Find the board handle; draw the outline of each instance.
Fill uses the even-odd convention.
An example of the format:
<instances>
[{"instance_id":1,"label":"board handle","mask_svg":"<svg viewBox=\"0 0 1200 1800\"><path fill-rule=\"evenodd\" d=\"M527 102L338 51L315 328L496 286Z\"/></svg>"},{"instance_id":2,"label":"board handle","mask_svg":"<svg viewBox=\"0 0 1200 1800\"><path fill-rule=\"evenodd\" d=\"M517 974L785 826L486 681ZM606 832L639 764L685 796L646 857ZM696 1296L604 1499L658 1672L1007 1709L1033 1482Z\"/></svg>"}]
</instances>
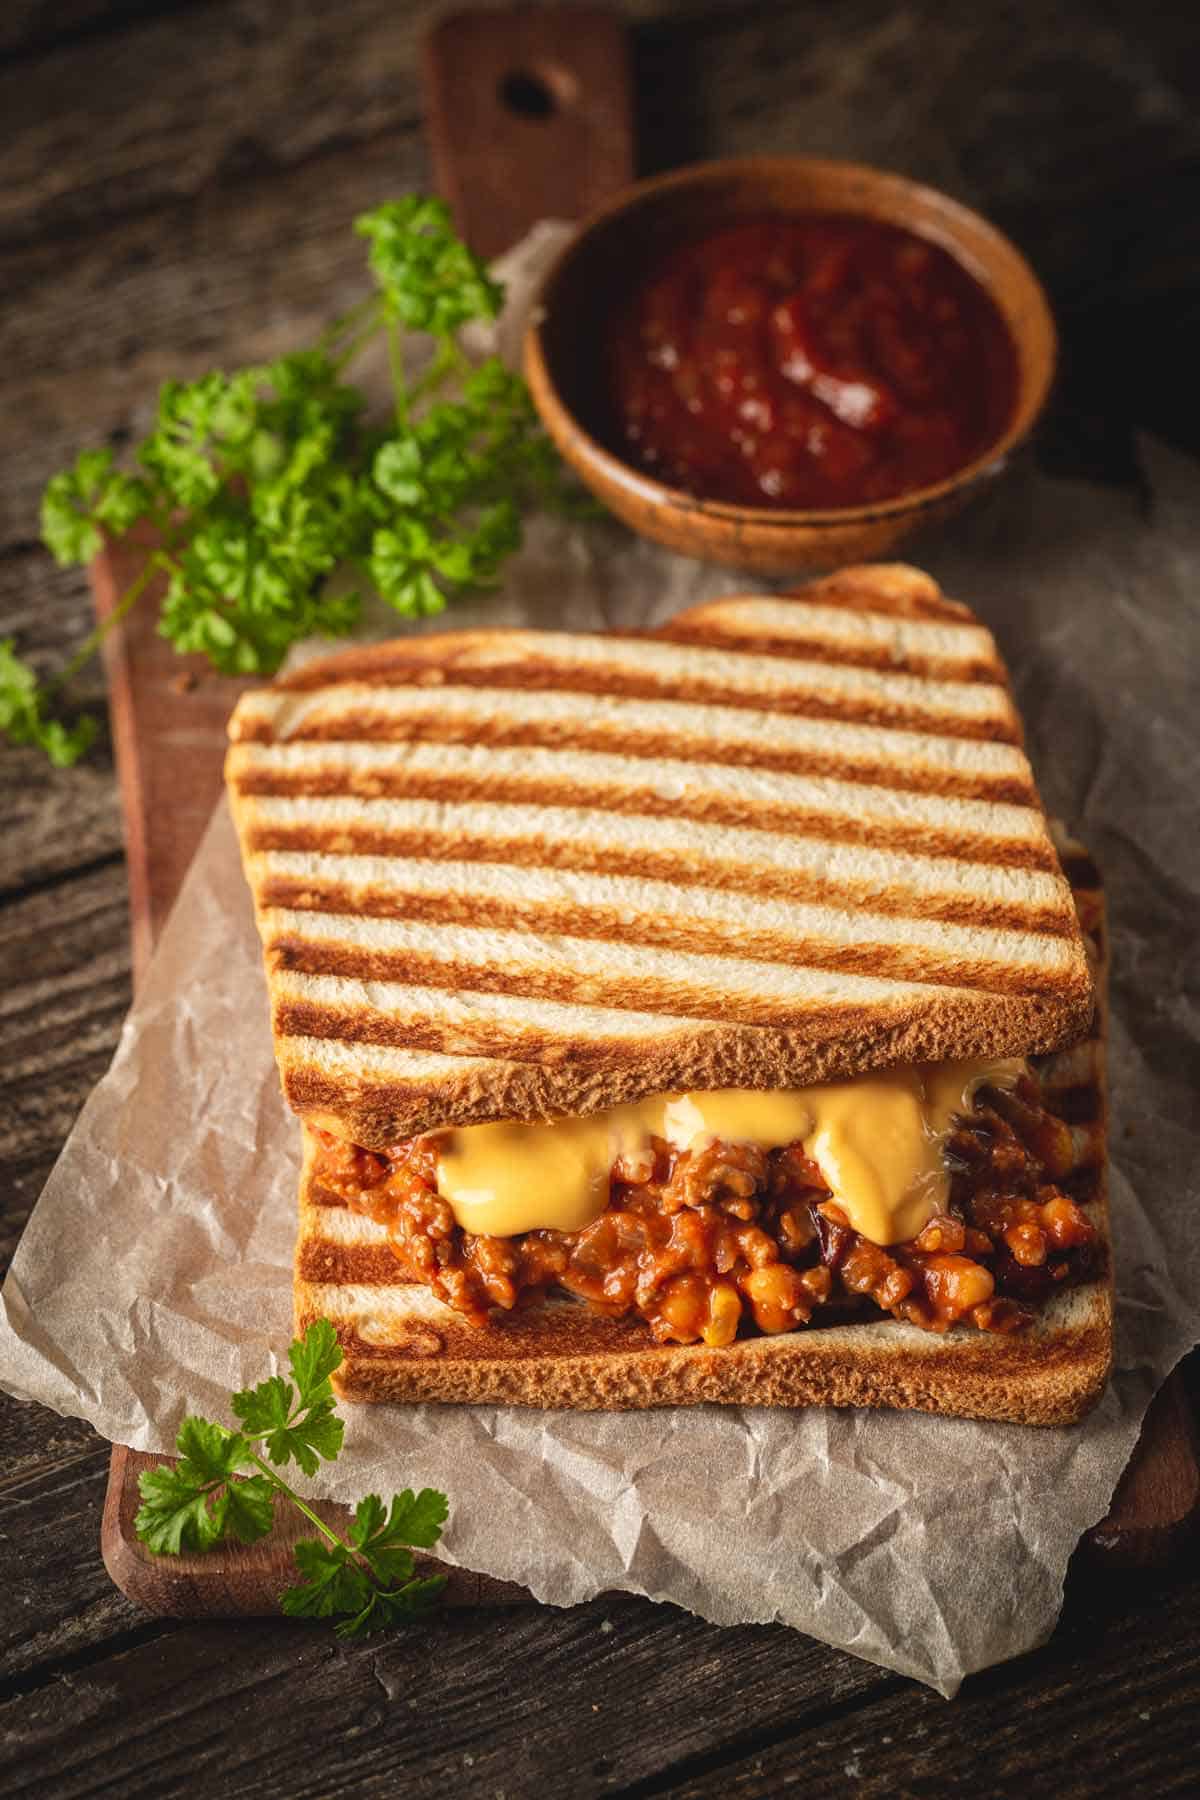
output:
<instances>
[{"instance_id":1,"label":"board handle","mask_svg":"<svg viewBox=\"0 0 1200 1800\"><path fill-rule=\"evenodd\" d=\"M490 258L513 246L540 218L579 220L633 180L633 115L630 59L625 21L610 8L519 8L465 11L443 19L429 32L424 48L427 125L437 189L451 204L458 230L480 257Z\"/></svg>"}]
</instances>

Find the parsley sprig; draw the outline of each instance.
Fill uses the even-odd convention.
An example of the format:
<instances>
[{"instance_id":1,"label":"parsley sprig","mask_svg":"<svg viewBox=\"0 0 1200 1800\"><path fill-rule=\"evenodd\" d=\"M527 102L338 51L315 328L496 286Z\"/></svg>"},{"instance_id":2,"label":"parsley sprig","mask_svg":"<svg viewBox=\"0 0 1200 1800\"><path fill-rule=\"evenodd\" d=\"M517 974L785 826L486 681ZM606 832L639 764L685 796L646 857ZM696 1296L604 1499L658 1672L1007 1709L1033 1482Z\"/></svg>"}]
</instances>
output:
<instances>
[{"instance_id":1,"label":"parsley sprig","mask_svg":"<svg viewBox=\"0 0 1200 1800\"><path fill-rule=\"evenodd\" d=\"M9 639L0 644L0 730L15 741L39 744L58 764L76 761L95 733L91 720L68 727L49 712L66 683L158 575L166 580L158 630L182 652L201 652L223 673L272 674L292 644L306 636L342 637L355 627L368 589L408 619L438 613L454 596L494 585L502 563L520 543L522 509L533 503L571 509L575 494L538 422L525 383L495 356L473 365L458 339L464 325L497 318L504 292L452 229L447 208L437 200L412 195L357 218L376 288L308 347L260 365L162 385L154 428L122 468L109 449L87 449L44 490L41 519L43 540L62 565L87 563L108 539L147 525L153 543L113 616L92 635L64 674L44 691ZM392 386L390 417L371 420L363 394L344 379L347 368L380 336L386 342Z\"/></svg>"},{"instance_id":2,"label":"parsley sprig","mask_svg":"<svg viewBox=\"0 0 1200 1800\"><path fill-rule=\"evenodd\" d=\"M194 1416L184 1419L177 1436L178 1461L140 1474L141 1507L135 1521L138 1537L159 1555L208 1550L231 1539L249 1545L271 1531L277 1499L284 1495L317 1529L321 1538L298 1540L293 1554L303 1579L282 1594L282 1611L294 1617L338 1618L337 1634L349 1638L403 1623L426 1612L446 1583L443 1576L417 1577L411 1550L435 1546L447 1515L447 1498L437 1490L403 1491L386 1506L376 1494L359 1501L346 1538L331 1528L276 1470L294 1460L309 1477L341 1452L345 1425L336 1415L330 1376L343 1360L332 1324L322 1318L289 1347L290 1382L279 1374L232 1396L231 1406L240 1430Z\"/></svg>"}]
</instances>

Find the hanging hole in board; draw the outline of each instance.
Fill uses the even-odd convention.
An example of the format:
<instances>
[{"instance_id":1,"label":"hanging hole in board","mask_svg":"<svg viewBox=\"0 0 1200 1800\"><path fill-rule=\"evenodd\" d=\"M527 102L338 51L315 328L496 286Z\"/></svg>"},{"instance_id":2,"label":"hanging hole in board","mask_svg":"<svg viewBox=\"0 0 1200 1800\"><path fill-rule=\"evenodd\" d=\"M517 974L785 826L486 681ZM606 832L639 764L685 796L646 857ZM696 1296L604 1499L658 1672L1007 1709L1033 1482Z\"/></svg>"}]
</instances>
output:
<instances>
[{"instance_id":1,"label":"hanging hole in board","mask_svg":"<svg viewBox=\"0 0 1200 1800\"><path fill-rule=\"evenodd\" d=\"M506 110L521 118L538 122L549 120L562 108L570 105L576 97L577 85L575 78L566 68L555 66L511 70L502 80L499 87L499 97Z\"/></svg>"}]
</instances>

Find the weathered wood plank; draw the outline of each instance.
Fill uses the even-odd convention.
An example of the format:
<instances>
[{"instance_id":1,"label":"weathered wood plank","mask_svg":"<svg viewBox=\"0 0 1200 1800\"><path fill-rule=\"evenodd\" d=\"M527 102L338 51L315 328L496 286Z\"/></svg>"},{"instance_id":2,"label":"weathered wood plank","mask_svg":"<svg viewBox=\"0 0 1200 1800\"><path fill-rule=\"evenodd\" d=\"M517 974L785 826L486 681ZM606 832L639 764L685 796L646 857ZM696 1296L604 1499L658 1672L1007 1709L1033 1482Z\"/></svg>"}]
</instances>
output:
<instances>
[{"instance_id":1,"label":"weathered wood plank","mask_svg":"<svg viewBox=\"0 0 1200 1800\"><path fill-rule=\"evenodd\" d=\"M21 61L27 64L58 44L75 43L92 34L130 29L150 14L166 10L170 0L7 0L0 19L0 54L12 62ZM203 5L207 0L183 0L184 4Z\"/></svg>"},{"instance_id":2,"label":"weathered wood plank","mask_svg":"<svg viewBox=\"0 0 1200 1800\"><path fill-rule=\"evenodd\" d=\"M125 221L88 246L15 251L4 256L6 308L0 317L0 362L11 374L5 383L5 410L15 427L0 434L0 550L36 543L41 489L85 445L134 442L150 428L159 383L265 359L306 342L370 288L363 246L352 230L355 214L428 181L425 151L414 134L398 139L340 151L272 178L248 178L232 193L180 205L167 225L159 216Z\"/></svg>"},{"instance_id":3,"label":"weathered wood plank","mask_svg":"<svg viewBox=\"0 0 1200 1800\"><path fill-rule=\"evenodd\" d=\"M84 671L72 690L72 702L95 713L102 729L85 763L72 770L56 770L40 751L2 745L3 779L0 783L0 908L31 886L43 884L82 866L120 856L122 843L121 817L108 744L104 674L97 661ZM46 553L32 548L0 556L0 636L12 635L43 676L62 666L95 623L84 572L59 570ZM5 454L5 430L0 423L0 484L13 458Z\"/></svg>"},{"instance_id":4,"label":"weathered wood plank","mask_svg":"<svg viewBox=\"0 0 1200 1800\"><path fill-rule=\"evenodd\" d=\"M1188 243L1200 253L1200 225L1184 226L1187 174L1200 143L1200 125L1172 85L1170 46L1116 68L1105 35L1071 27L1076 42L1056 48L1052 32L1029 37L1008 14L989 15L957 29L935 4L922 9L939 27L928 34L857 0L813 34L800 15L759 16L729 10L649 21L635 35L642 86L643 160L652 165L694 154L764 147L854 154L896 164L997 210L1020 235L1069 313L1078 311L1079 392L1095 387L1105 335L1118 328L1128 354L1153 372L1182 348L1182 319L1131 333L1129 316L1158 319ZM0 433L0 546L33 540L41 485L83 443L145 429L159 380L261 355L300 341L362 290L362 254L348 227L355 211L430 179L415 112L380 136L336 128L222 182L211 171L229 149L226 90L248 91L252 62L205 55L178 74L188 42L177 37L167 78L212 83L194 117L155 82L175 134L209 134L182 155L188 175L167 214L120 205L105 229L70 244L34 241L6 256L6 312L0 326L0 362L9 371L11 434ZM1059 76L1068 50L1080 131L1021 134L996 155L997 119L974 98L987 59L1022 74L1034 110L1058 104ZM74 147L76 177L50 154L48 181L93 180L92 156L106 153L105 119L85 112L93 124ZM340 26L341 13L323 24L275 26L288 43L268 54L283 69ZM203 30L244 10L222 5L128 34L146 67L146 33ZM1123 397L1146 417L1167 407L1178 384L1144 382ZM66 113L57 90L37 94L38 75L23 78L23 104L62 126ZM0 197L27 193L20 136L1 163ZM154 156L155 141L136 134L129 151L167 180L172 163ZM316 132L321 111L283 107L289 131ZM422 5L396 27L407 55L428 9ZM1177 206L1163 205L1164 160L1177 169ZM1127 104L1139 82L1160 94L1157 108ZM1108 250L1115 236L1130 251L1114 266ZM1153 176L1156 200L1148 209L1144 190Z\"/></svg>"},{"instance_id":5,"label":"weathered wood plank","mask_svg":"<svg viewBox=\"0 0 1200 1800\"><path fill-rule=\"evenodd\" d=\"M60 248L13 252L5 257L7 306L0 320L0 365L14 372L7 385L6 408L14 428L0 432L0 549L36 540L40 494L47 478L86 444L137 440L151 424L158 385L168 377L187 379L217 365L238 366L307 342L368 289L363 247L351 228L356 213L427 181L425 154L413 136L336 153L270 178L247 179L233 192L183 205L172 212L168 234L160 217L126 221L64 259Z\"/></svg>"},{"instance_id":6,"label":"weathered wood plank","mask_svg":"<svg viewBox=\"0 0 1200 1800\"><path fill-rule=\"evenodd\" d=\"M34 887L0 910L0 964L6 975L0 998L0 1055L6 1074L0 1090L0 1193L4 1194L0 1226L0 1267L6 1267L17 1238L52 1163L83 1102L109 1062L131 994L124 867L115 854L79 877ZM65 861L72 851L68 835L58 851ZM68 830L71 809L64 801L62 824Z\"/></svg>"},{"instance_id":7,"label":"weathered wood plank","mask_svg":"<svg viewBox=\"0 0 1200 1800\"><path fill-rule=\"evenodd\" d=\"M943 18L929 40L858 0L814 36L797 14L772 21L723 11L698 21L659 19L636 33L648 164L738 148L817 149L893 162L994 209L1021 237L1068 314L1067 384L1093 415L1126 404L1143 419L1179 429L1186 425L1179 383L1161 379L1184 353L1183 316L1169 307L1181 256L1200 254L1200 227L1187 199L1200 125L1146 50L1130 69L1114 73L1101 54L1108 39L1080 31L1070 59L1075 95L1093 95L1080 121L1085 147L1060 130L1005 140L1004 155L995 156L996 120L972 98L986 57L1028 75L1030 106L1046 108L1062 63L1041 35L1024 44L1008 15L990 16L959 32ZM107 229L71 243L35 242L6 256L6 310L0 322L0 362L8 371L8 432L0 431L0 547L34 540L40 488L82 443L139 434L148 424L159 380L264 355L301 341L363 290L362 256L349 228L354 212L430 179L415 117L363 141L336 131L295 161L280 157L229 181L199 180L176 197L169 214L120 212ZM1130 361L1128 392L1114 391L1107 347L1117 330ZM0 159L0 195L25 191L15 151ZM1160 93L1157 108L1124 105L1124 87L1141 81ZM76 148L85 174L104 121ZM222 114L201 107L196 129L217 130ZM38 107L61 122L60 101L46 93ZM945 128L945 108L966 107L955 132ZM228 87L230 77L201 59L211 80ZM1116 265L1108 252L1114 239L1127 247ZM209 17L208 9L190 16L189 31Z\"/></svg>"},{"instance_id":8,"label":"weathered wood plank","mask_svg":"<svg viewBox=\"0 0 1200 1800\"><path fill-rule=\"evenodd\" d=\"M417 42L433 10L429 3L397 6L386 0L344 0L335 8L292 5L283 10L272 0L240 0L231 4L165 11L126 30L66 43L0 72L0 114L6 121L5 183L0 188L0 242L17 243L51 232L90 232L127 213L183 202L209 187L237 187L247 176L286 170L332 146L364 143L412 122L418 111Z\"/></svg>"},{"instance_id":9,"label":"weathered wood plank","mask_svg":"<svg viewBox=\"0 0 1200 1800\"><path fill-rule=\"evenodd\" d=\"M0 198L0 241L23 241L48 231L94 232L130 210L178 202L213 184L234 183L249 170L281 170L334 144L357 144L416 123L424 111L417 52L429 26L448 11L443 0L341 0L337 9L268 0L191 0L187 6L129 0L115 7L100 0L15 0L0 20L0 55L9 50L8 68L0 67L0 115L11 122L12 185ZM693 0L633 0L622 8L632 19L674 14L690 37L705 34L742 0L697 6ZM590 0L554 0L559 10Z\"/></svg>"},{"instance_id":10,"label":"weathered wood plank","mask_svg":"<svg viewBox=\"0 0 1200 1800\"><path fill-rule=\"evenodd\" d=\"M629 1796L652 1792L683 1800L799 1792L814 1796L934 1799L952 1792L1054 1794L1058 1800L1102 1800L1138 1794L1194 1793L1197 1775L1195 1723L1200 1702L1200 1649L1195 1628L1200 1582L1195 1568L1189 1577L1140 1591L1121 1585L1079 1594L1045 1650L972 1680L949 1708L931 1693L905 1685L828 1726L742 1746L734 1737L714 1755L699 1754L662 1785L634 1787Z\"/></svg>"},{"instance_id":11,"label":"weathered wood plank","mask_svg":"<svg viewBox=\"0 0 1200 1800\"><path fill-rule=\"evenodd\" d=\"M942 1795L961 1784L986 1793L1028 1790L1082 1797L1186 1791L1195 1776L1193 1720L1200 1689L1200 1660L1193 1625L1200 1585L1195 1576L1172 1589L1123 1594L1116 1606L1088 1595L1042 1653L970 1682L955 1706L776 1627L719 1632L668 1608L627 1601L597 1602L566 1614L523 1608L481 1620L450 1614L409 1635L344 1647L322 1630L247 1623L235 1635L215 1624L172 1631L167 1657L156 1641L72 1670L0 1710L1 1776L16 1791L37 1772L61 1796L99 1793L119 1760L124 1795L170 1791L185 1782L240 1793L251 1781L262 1796L413 1794L520 1795L544 1788L574 1796L783 1792ZM230 1730L231 1720L251 1718L254 1733Z\"/></svg>"},{"instance_id":12,"label":"weathered wood plank","mask_svg":"<svg viewBox=\"0 0 1200 1800\"><path fill-rule=\"evenodd\" d=\"M176 1790L241 1792L251 1780L263 1800L342 1795L527 1795L543 1790L585 1800L637 1781L656 1782L695 1745L713 1746L747 1715L803 1728L838 1703L851 1704L899 1685L849 1657L835 1655L780 1627L721 1633L667 1607L616 1600L561 1612L524 1608L490 1614L485 1622L450 1613L408 1634L343 1646L323 1627L296 1629L248 1621L234 1633L215 1624L173 1631L166 1656L155 1642L72 1673L0 1709L0 1783L13 1791L37 1777L64 1798L98 1793L118 1765L126 1797ZM231 1730L232 1720L252 1721L252 1729Z\"/></svg>"},{"instance_id":13,"label":"weathered wood plank","mask_svg":"<svg viewBox=\"0 0 1200 1800\"><path fill-rule=\"evenodd\" d=\"M1151 32L1118 27L1083 6L1057 10L1033 32L1020 9L978 9L968 17L949 0L928 0L901 13L877 0L851 0L814 27L806 8L640 2L626 7L636 31L644 163L656 166L704 153L770 149L849 154L898 165L1001 204L1046 213L1046 179L1055 177L1061 230L1073 231L1074 199L1095 192L1097 162L1117 170L1128 157L1162 160L1196 129L1188 114L1188 9L1164 9ZM420 120L417 48L431 20L446 9L433 1L346 0L336 9L273 5L272 0L233 0L145 18L126 29L62 45L0 73L0 114L9 122L8 179L0 193L0 237L19 242L53 230L91 231L130 211L184 200L258 170L279 173L336 145L364 144Z\"/></svg>"},{"instance_id":14,"label":"weathered wood plank","mask_svg":"<svg viewBox=\"0 0 1200 1800\"><path fill-rule=\"evenodd\" d=\"M145 1627L145 1616L111 1584L96 1549L110 1448L83 1422L63 1420L40 1409L0 1395L0 1428L4 1445L4 1467L0 1479L0 1508L4 1523L0 1539L0 1687L45 1663L58 1663L122 1632Z\"/></svg>"}]
</instances>

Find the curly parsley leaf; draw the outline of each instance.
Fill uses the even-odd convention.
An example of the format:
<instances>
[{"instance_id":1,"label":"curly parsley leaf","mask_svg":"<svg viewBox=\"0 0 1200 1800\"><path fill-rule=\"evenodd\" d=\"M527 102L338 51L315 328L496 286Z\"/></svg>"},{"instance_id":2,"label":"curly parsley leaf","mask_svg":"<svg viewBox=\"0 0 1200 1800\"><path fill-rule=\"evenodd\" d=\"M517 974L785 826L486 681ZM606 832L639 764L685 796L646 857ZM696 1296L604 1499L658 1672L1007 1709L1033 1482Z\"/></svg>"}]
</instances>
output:
<instances>
[{"instance_id":1,"label":"curly parsley leaf","mask_svg":"<svg viewBox=\"0 0 1200 1800\"><path fill-rule=\"evenodd\" d=\"M103 527L120 536L151 510L150 490L142 479L116 470L110 449L80 451L73 466L50 479L41 504L41 529L44 542L60 564L67 565L89 561L103 545Z\"/></svg>"},{"instance_id":2,"label":"curly parsley leaf","mask_svg":"<svg viewBox=\"0 0 1200 1800\"><path fill-rule=\"evenodd\" d=\"M166 381L160 390L156 428L137 451L141 465L159 484L165 499L177 506L194 510L205 507L219 495L228 470L241 470L256 431L260 372L252 368L229 377L216 371L189 383Z\"/></svg>"},{"instance_id":3,"label":"curly parsley leaf","mask_svg":"<svg viewBox=\"0 0 1200 1800\"><path fill-rule=\"evenodd\" d=\"M397 1588L372 1588L368 1603L353 1617L342 1622L335 1629L342 1638L356 1637L414 1622L432 1610L446 1585L446 1576L417 1577Z\"/></svg>"},{"instance_id":4,"label":"curly parsley leaf","mask_svg":"<svg viewBox=\"0 0 1200 1800\"><path fill-rule=\"evenodd\" d=\"M285 1590L281 1598L281 1610L289 1617L327 1618L339 1614L358 1614L369 1602L373 1586L366 1572L352 1558L348 1547L343 1543L332 1546L315 1540L299 1540L294 1547L295 1559L304 1581Z\"/></svg>"},{"instance_id":5,"label":"curly parsley leaf","mask_svg":"<svg viewBox=\"0 0 1200 1800\"><path fill-rule=\"evenodd\" d=\"M410 195L357 218L376 290L326 331L317 343L260 365L162 384L153 429L134 452L134 469L120 470L109 448L85 450L47 485L42 504L42 537L60 563L82 563L143 520L155 530L142 567L78 663L161 573L158 631L181 652L200 652L222 673L270 675L302 637L346 635L359 621L362 597L347 572L366 577L399 615L416 618L438 613L456 596L489 586L521 539L521 510L530 503L580 511L522 381L494 356L473 367L457 340L464 325L496 318L504 295L481 261L457 238L443 202ZM59 762L72 762L91 740L88 726L69 728L46 717L46 697L11 652L0 670L0 729L17 741L39 744ZM347 365L380 333L387 342L394 391L391 423L368 422L363 394L344 377Z\"/></svg>"},{"instance_id":6,"label":"curly parsley leaf","mask_svg":"<svg viewBox=\"0 0 1200 1800\"><path fill-rule=\"evenodd\" d=\"M65 767L74 764L95 739L97 724L93 718L84 716L70 726L45 716L46 697L31 666L16 655L13 638L0 639L0 729L13 743L36 745L44 751L55 765Z\"/></svg>"},{"instance_id":7,"label":"curly parsley leaf","mask_svg":"<svg viewBox=\"0 0 1200 1800\"><path fill-rule=\"evenodd\" d=\"M386 311L410 330L424 332L445 340L470 321L495 319L503 300L503 289L489 277L486 267L454 233L449 209L442 201L412 194L397 202L387 203L355 219L355 231L369 240L368 263L379 286Z\"/></svg>"}]
</instances>

